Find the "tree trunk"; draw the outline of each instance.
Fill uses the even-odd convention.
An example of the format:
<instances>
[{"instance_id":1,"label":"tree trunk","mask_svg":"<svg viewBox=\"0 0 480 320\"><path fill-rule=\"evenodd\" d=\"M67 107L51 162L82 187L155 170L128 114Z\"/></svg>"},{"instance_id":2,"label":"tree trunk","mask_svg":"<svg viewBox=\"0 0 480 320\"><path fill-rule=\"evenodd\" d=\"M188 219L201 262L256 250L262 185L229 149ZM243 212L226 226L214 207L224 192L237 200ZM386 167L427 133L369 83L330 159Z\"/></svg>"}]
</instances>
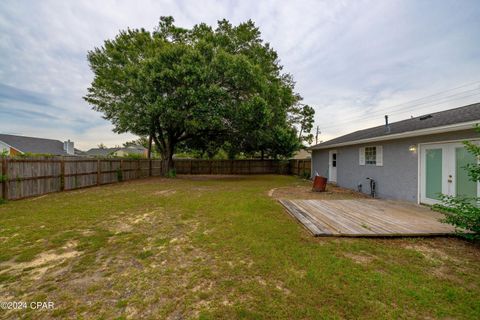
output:
<instances>
[{"instance_id":1,"label":"tree trunk","mask_svg":"<svg viewBox=\"0 0 480 320\"><path fill-rule=\"evenodd\" d=\"M167 147L162 154L163 165L162 166L162 175L165 176L171 174L174 169L174 163L173 158L174 150L174 146L171 142L166 144Z\"/></svg>"},{"instance_id":2,"label":"tree trunk","mask_svg":"<svg viewBox=\"0 0 480 320\"><path fill-rule=\"evenodd\" d=\"M152 136L150 133L149 137L148 146L148 159L151 159L152 149Z\"/></svg>"}]
</instances>

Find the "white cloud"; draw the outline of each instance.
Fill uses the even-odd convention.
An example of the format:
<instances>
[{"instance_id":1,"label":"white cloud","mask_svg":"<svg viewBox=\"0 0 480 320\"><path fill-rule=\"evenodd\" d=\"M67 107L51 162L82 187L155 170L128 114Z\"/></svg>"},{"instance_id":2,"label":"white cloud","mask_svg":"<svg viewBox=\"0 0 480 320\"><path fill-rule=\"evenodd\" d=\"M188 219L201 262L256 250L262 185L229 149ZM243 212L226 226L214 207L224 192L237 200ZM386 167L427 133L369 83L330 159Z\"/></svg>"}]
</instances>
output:
<instances>
[{"instance_id":1,"label":"white cloud","mask_svg":"<svg viewBox=\"0 0 480 320\"><path fill-rule=\"evenodd\" d=\"M81 99L92 78L86 59L87 52L127 27L153 29L162 15L173 15L179 25L188 27L201 22L215 24L217 20L225 18L236 24L251 18L259 26L265 40L277 50L286 72L292 73L297 83L297 91L305 98L305 102L316 107L316 121L323 133L321 138L325 139L383 122L383 113L390 112L392 120L400 120L410 115L434 111L478 101L480 96L473 96L412 110L385 109L395 105L466 83L476 81L480 70L478 39L480 5L474 1L443 1L438 3L410 1L201 1L1 1L0 6L0 84L35 93L49 101L43 104L0 99L0 132L11 132L62 139L71 138L82 148L92 147L102 142L108 145L120 144L131 137L117 135L111 131L111 125Z\"/></svg>"}]
</instances>

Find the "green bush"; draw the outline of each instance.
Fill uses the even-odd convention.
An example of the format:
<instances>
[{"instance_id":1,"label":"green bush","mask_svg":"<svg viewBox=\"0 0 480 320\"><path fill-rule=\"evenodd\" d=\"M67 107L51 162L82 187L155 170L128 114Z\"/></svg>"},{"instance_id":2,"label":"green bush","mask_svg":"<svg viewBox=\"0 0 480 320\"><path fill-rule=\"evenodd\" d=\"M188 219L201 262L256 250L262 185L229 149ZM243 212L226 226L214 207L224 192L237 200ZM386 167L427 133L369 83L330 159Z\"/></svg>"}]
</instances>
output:
<instances>
[{"instance_id":1,"label":"green bush","mask_svg":"<svg viewBox=\"0 0 480 320\"><path fill-rule=\"evenodd\" d=\"M123 171L121 169L117 169L117 180L118 182L122 182L123 180Z\"/></svg>"},{"instance_id":2,"label":"green bush","mask_svg":"<svg viewBox=\"0 0 480 320\"><path fill-rule=\"evenodd\" d=\"M165 176L165 177L170 178L175 178L176 176L176 171L175 169L171 169L169 170L168 170Z\"/></svg>"},{"instance_id":3,"label":"green bush","mask_svg":"<svg viewBox=\"0 0 480 320\"><path fill-rule=\"evenodd\" d=\"M456 197L441 195L442 204L438 205L434 205L434 209L445 214L445 218L441 221L453 225L458 228L457 233L461 236L471 240L480 240L480 215L479 198ZM462 230L468 231L466 233Z\"/></svg>"},{"instance_id":4,"label":"green bush","mask_svg":"<svg viewBox=\"0 0 480 320\"><path fill-rule=\"evenodd\" d=\"M310 179L310 172L308 171L302 171L299 176L299 177L303 179L308 180Z\"/></svg>"}]
</instances>

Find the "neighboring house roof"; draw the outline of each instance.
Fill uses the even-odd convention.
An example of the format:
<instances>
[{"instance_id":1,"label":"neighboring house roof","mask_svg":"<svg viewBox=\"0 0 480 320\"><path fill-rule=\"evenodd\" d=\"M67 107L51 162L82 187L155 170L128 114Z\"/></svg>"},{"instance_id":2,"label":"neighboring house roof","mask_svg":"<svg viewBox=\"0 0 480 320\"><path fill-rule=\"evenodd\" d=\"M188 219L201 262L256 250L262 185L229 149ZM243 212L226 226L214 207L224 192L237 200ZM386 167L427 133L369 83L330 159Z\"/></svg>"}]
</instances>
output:
<instances>
[{"instance_id":1,"label":"neighboring house roof","mask_svg":"<svg viewBox=\"0 0 480 320\"><path fill-rule=\"evenodd\" d=\"M75 148L74 150L74 154L80 156L87 156L88 154L86 152Z\"/></svg>"},{"instance_id":2,"label":"neighboring house roof","mask_svg":"<svg viewBox=\"0 0 480 320\"><path fill-rule=\"evenodd\" d=\"M107 156L111 155L120 149L121 148L93 148L85 152L87 155L96 156Z\"/></svg>"},{"instance_id":3,"label":"neighboring house roof","mask_svg":"<svg viewBox=\"0 0 480 320\"><path fill-rule=\"evenodd\" d=\"M41 138L21 136L2 134L0 134L0 140L8 145L13 148L23 153L47 154L58 155L68 155L64 149L64 143L58 140L47 139Z\"/></svg>"},{"instance_id":4,"label":"neighboring house roof","mask_svg":"<svg viewBox=\"0 0 480 320\"><path fill-rule=\"evenodd\" d=\"M130 154L141 154L143 155L147 150L148 149L144 147L139 145L134 145L130 146L127 147L123 148L117 151L123 151Z\"/></svg>"},{"instance_id":5,"label":"neighboring house roof","mask_svg":"<svg viewBox=\"0 0 480 320\"><path fill-rule=\"evenodd\" d=\"M305 149L301 149L295 153L292 158L293 159L299 160L302 159L310 159L312 154Z\"/></svg>"},{"instance_id":6,"label":"neighboring house roof","mask_svg":"<svg viewBox=\"0 0 480 320\"><path fill-rule=\"evenodd\" d=\"M122 151L129 154L139 154L143 155L147 149L142 146L128 146L130 147L126 147L120 148L121 147L109 148L93 148L85 152L87 155L94 156L109 156L113 155L119 151Z\"/></svg>"},{"instance_id":7,"label":"neighboring house roof","mask_svg":"<svg viewBox=\"0 0 480 320\"><path fill-rule=\"evenodd\" d=\"M385 140L396 139L408 137L460 130L472 128L475 123L480 121L480 102L462 107L424 115L401 121L395 122L389 124L389 130L383 125L361 130L312 146L310 149L321 149L339 146L350 145Z\"/></svg>"}]
</instances>

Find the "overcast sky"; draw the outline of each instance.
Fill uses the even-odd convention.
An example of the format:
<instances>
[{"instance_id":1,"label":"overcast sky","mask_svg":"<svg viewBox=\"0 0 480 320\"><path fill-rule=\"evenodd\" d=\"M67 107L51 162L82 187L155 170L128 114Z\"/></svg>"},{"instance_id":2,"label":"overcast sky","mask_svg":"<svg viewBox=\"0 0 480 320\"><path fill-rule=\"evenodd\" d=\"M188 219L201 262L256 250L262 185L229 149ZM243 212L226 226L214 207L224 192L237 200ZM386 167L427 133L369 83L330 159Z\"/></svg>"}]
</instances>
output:
<instances>
[{"instance_id":1,"label":"overcast sky","mask_svg":"<svg viewBox=\"0 0 480 320\"><path fill-rule=\"evenodd\" d=\"M304 97L304 102L314 106L316 111L315 120L321 131L320 139L325 140L365 127L383 124L383 114L389 114L392 121L480 101L480 1L455 0L451 1L392 1L388 0L366 1L157 1L18 1L1 0L0 6L0 133L6 133L75 141L75 146L82 149L94 147L101 142L110 147L131 140L134 136L113 134L111 125L81 99L93 78L86 59L87 52L127 27L154 30L160 16L172 15L179 26L190 27L202 21L214 26L217 20L225 18L236 24L251 19L259 26L264 40L271 43L278 53L285 70L293 75L297 83L296 91Z\"/></svg>"}]
</instances>

